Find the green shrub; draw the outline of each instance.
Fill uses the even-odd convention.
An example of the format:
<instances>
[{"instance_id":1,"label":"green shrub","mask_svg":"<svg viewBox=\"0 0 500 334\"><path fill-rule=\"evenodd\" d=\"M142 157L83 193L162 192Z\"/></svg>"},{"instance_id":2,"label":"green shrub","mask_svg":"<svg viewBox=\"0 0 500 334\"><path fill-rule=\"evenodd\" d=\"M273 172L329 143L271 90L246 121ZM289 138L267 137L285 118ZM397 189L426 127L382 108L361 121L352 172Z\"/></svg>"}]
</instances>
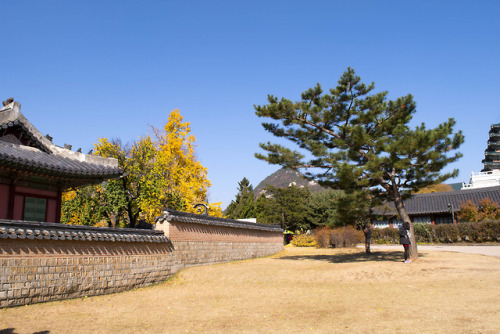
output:
<instances>
[{"instance_id":1,"label":"green shrub","mask_svg":"<svg viewBox=\"0 0 500 334\"><path fill-rule=\"evenodd\" d=\"M425 242L427 243L434 242L433 226L429 224L416 223L414 226L415 235L417 242Z\"/></svg>"},{"instance_id":2,"label":"green shrub","mask_svg":"<svg viewBox=\"0 0 500 334\"><path fill-rule=\"evenodd\" d=\"M396 228L386 227L388 228L376 228L372 230L372 243L383 244L399 243L399 238L398 229Z\"/></svg>"},{"instance_id":3,"label":"green shrub","mask_svg":"<svg viewBox=\"0 0 500 334\"><path fill-rule=\"evenodd\" d=\"M496 242L500 241L500 220L488 220L475 223L462 223L456 224L460 232L460 236L463 241L474 242Z\"/></svg>"},{"instance_id":4,"label":"green shrub","mask_svg":"<svg viewBox=\"0 0 500 334\"><path fill-rule=\"evenodd\" d=\"M433 229L435 237L435 240L442 243L451 243L459 241L461 241L460 232L459 234L459 229L456 224L442 224L438 225L434 225Z\"/></svg>"},{"instance_id":5,"label":"green shrub","mask_svg":"<svg viewBox=\"0 0 500 334\"><path fill-rule=\"evenodd\" d=\"M441 224L437 225L423 224L418 223L414 225L415 236L418 242L433 242L444 243L467 242L473 242L477 243L486 242L500 242L500 220L489 220L487 221L452 224ZM382 228L384 229L374 228L372 234L372 242L380 244L399 243L399 236L397 228Z\"/></svg>"},{"instance_id":6,"label":"green shrub","mask_svg":"<svg viewBox=\"0 0 500 334\"><path fill-rule=\"evenodd\" d=\"M316 240L313 235L304 234L300 234L294 236L291 242L291 244L297 247L318 247Z\"/></svg>"}]
</instances>

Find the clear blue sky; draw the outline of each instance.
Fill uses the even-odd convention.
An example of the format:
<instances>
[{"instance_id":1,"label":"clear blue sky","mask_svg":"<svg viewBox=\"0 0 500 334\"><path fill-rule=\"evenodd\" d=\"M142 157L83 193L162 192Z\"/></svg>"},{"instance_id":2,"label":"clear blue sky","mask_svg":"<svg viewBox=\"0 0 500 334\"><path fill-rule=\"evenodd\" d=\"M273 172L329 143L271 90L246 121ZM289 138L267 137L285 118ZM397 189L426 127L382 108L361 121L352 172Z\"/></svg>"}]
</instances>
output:
<instances>
[{"instance_id":1,"label":"clear blue sky","mask_svg":"<svg viewBox=\"0 0 500 334\"><path fill-rule=\"evenodd\" d=\"M70 144L87 152L99 137L117 138L130 142L147 133L150 125L162 127L171 109L178 108L186 121L190 121L198 146L197 153L211 180L210 201L223 201L223 208L234 198L238 181L246 176L255 187L266 176L278 169L254 158L259 142L272 140L259 124L263 121L255 116L253 105L266 103L267 93L296 100L303 91L319 82L325 88L333 87L347 66L353 67L365 82L375 82L377 90L387 90L392 98L412 93L418 104L414 124L425 122L430 128L454 116L466 140L460 150L465 156L451 167L460 169L460 177L449 182L467 181L472 171L480 171L490 124L500 122L500 36L499 1L173 1L38 1L4 0L0 2L1 22L1 48L0 99L12 96L21 103L23 113L42 133L50 133L57 145Z\"/></svg>"}]
</instances>

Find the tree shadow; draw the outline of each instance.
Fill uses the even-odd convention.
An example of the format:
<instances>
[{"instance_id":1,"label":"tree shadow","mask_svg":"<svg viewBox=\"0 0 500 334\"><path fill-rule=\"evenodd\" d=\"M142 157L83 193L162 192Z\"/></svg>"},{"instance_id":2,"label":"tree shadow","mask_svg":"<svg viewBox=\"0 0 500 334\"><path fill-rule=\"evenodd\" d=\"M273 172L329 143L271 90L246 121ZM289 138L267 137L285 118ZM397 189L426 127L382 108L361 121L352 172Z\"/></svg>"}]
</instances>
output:
<instances>
[{"instance_id":1,"label":"tree shadow","mask_svg":"<svg viewBox=\"0 0 500 334\"><path fill-rule=\"evenodd\" d=\"M278 257L274 259L278 260L309 260L324 261L332 263L346 263L367 262L371 261L384 262L404 262L403 251L372 251L369 255L364 252L358 252L354 253L350 252L328 255L297 255ZM419 257L423 257L425 256L419 252Z\"/></svg>"},{"instance_id":2,"label":"tree shadow","mask_svg":"<svg viewBox=\"0 0 500 334\"><path fill-rule=\"evenodd\" d=\"M17 334L15 328L8 328L0 330L0 334ZM51 332L46 330L44 331L39 331L32 333L35 334L48 334Z\"/></svg>"}]
</instances>

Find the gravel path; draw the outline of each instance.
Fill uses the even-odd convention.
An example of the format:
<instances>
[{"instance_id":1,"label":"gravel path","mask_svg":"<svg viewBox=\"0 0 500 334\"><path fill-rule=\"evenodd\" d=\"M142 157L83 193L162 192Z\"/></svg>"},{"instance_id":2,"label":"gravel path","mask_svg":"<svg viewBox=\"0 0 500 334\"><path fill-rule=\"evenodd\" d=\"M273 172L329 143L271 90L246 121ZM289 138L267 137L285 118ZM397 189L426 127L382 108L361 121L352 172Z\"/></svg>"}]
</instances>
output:
<instances>
[{"instance_id":1,"label":"gravel path","mask_svg":"<svg viewBox=\"0 0 500 334\"><path fill-rule=\"evenodd\" d=\"M424 251L430 250L441 251L445 251L476 254L485 255L500 258L500 246L494 245L476 245L466 246L444 245L418 245L418 249ZM402 251L402 245L371 245L371 249L397 249Z\"/></svg>"}]
</instances>

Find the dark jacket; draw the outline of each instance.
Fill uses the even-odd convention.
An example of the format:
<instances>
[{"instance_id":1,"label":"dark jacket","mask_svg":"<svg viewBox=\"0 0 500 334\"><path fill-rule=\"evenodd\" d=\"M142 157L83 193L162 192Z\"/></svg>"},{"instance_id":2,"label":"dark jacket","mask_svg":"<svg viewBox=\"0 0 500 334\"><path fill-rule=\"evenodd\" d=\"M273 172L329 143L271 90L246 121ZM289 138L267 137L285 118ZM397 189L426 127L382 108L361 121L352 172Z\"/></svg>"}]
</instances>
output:
<instances>
[{"instance_id":1,"label":"dark jacket","mask_svg":"<svg viewBox=\"0 0 500 334\"><path fill-rule=\"evenodd\" d=\"M399 228L398 232L400 236L400 244L405 245L409 245L411 244L410 239L409 239L407 230L406 230L403 226Z\"/></svg>"}]
</instances>

